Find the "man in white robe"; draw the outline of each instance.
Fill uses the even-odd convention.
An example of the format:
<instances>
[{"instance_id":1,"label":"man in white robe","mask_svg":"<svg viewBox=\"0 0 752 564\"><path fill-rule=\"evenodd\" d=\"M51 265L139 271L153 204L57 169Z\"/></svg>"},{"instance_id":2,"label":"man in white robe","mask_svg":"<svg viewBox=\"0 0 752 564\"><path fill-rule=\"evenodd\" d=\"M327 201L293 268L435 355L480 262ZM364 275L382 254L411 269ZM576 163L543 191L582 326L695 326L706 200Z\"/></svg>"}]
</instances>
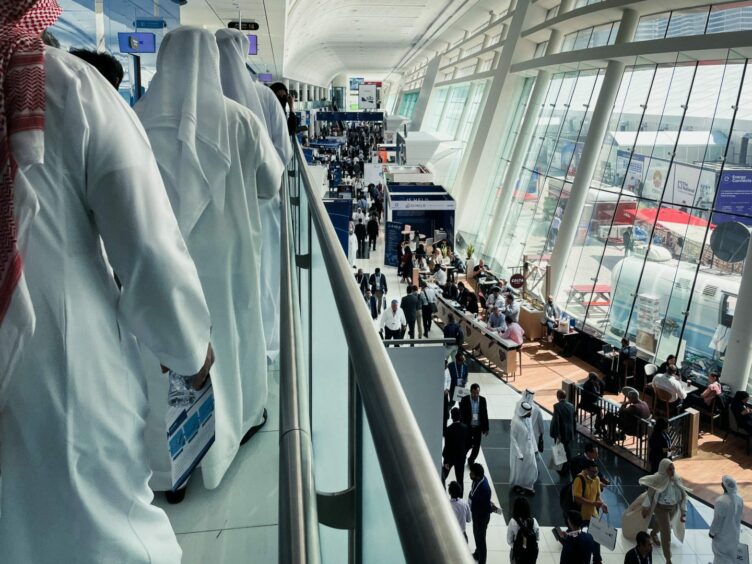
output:
<instances>
[{"instance_id":1,"label":"man in white robe","mask_svg":"<svg viewBox=\"0 0 752 564\"><path fill-rule=\"evenodd\" d=\"M43 162L20 168L15 181L17 215L24 223L19 229L25 254L25 274L37 325L0 399L0 459L2 463L0 561L15 564L99 563L104 562L179 564L182 553L164 511L153 506L143 434L147 409L146 384L129 333L154 352L159 362L184 375L208 373L209 316L196 270L183 241L144 132L128 105L94 68L60 49L46 48L43 56L45 108ZM123 286L119 292L100 252L100 237ZM149 376L167 384L166 377L157 371Z\"/></svg>"},{"instance_id":2,"label":"man in white robe","mask_svg":"<svg viewBox=\"0 0 752 564\"><path fill-rule=\"evenodd\" d=\"M220 72L224 94L252 111L265 125L283 165L287 166L293 154L285 113L281 105L271 89L252 80L245 64L245 55L248 51L248 38L242 31L229 29L219 29L216 34L220 55ZM262 303L263 322L268 359L273 360L279 352L279 323L280 261L280 207L281 203L278 195L273 198L262 201L260 211L263 230L262 251L261 249Z\"/></svg>"},{"instance_id":3,"label":"man in white robe","mask_svg":"<svg viewBox=\"0 0 752 564\"><path fill-rule=\"evenodd\" d=\"M737 492L737 482L730 476L723 476L722 483L724 494L716 499L714 507L714 516L709 532L712 542L712 548L714 556L713 564L734 564L737 560L737 549L740 540L743 505L743 501Z\"/></svg>"},{"instance_id":4,"label":"man in white robe","mask_svg":"<svg viewBox=\"0 0 752 564\"><path fill-rule=\"evenodd\" d=\"M273 146L260 121L247 109L223 96L219 76L219 54L214 36L205 29L182 27L168 33L163 40L157 58L157 72L147 92L135 109L147 132L181 230L196 265L212 319L212 338L217 363L212 371L216 411L216 438L201 465L205 488L213 489L218 486L234 458L245 435L266 420L267 378L260 287L260 251L262 231L258 200L273 197L279 188L283 170ZM151 416L148 437L150 459L154 473L151 484L156 491L169 490L169 459L164 444L164 396L166 389L150 391Z\"/></svg>"},{"instance_id":5,"label":"man in white robe","mask_svg":"<svg viewBox=\"0 0 752 564\"><path fill-rule=\"evenodd\" d=\"M531 405L532 409L531 422L535 444L537 445L538 452L543 452L543 445L545 428L541 409L534 400L535 392L529 389L526 389L517 403L517 409L525 402Z\"/></svg>"},{"instance_id":6,"label":"man in white robe","mask_svg":"<svg viewBox=\"0 0 752 564\"><path fill-rule=\"evenodd\" d=\"M515 490L521 490L525 493L530 494L534 493L534 484L538 478L537 455L537 447L534 437L531 423L532 407L530 403L524 402L517 407L515 416L512 420L510 434L510 464L511 472L510 483Z\"/></svg>"}]
</instances>

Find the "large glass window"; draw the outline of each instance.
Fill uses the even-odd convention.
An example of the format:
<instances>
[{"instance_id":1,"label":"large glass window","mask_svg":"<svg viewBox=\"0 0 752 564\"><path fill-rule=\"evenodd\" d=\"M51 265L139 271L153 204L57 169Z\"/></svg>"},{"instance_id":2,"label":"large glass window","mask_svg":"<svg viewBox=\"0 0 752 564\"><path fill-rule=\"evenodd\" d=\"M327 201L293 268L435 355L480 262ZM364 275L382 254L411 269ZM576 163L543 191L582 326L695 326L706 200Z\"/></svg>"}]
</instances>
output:
<instances>
[{"instance_id":1,"label":"large glass window","mask_svg":"<svg viewBox=\"0 0 752 564\"><path fill-rule=\"evenodd\" d=\"M730 55L727 60L684 63L680 54L676 63L664 65L637 65L625 71L573 248L569 254L556 299L582 329L616 345L623 335L635 343L642 358L660 361L675 353L702 372L722 366L749 236L745 225L752 226L752 172L746 150L752 127L752 76L747 61Z\"/></svg>"},{"instance_id":2,"label":"large glass window","mask_svg":"<svg viewBox=\"0 0 752 564\"><path fill-rule=\"evenodd\" d=\"M398 113L399 115L407 118L411 118L413 114L417 100L419 96L419 92L413 92L404 94L402 99Z\"/></svg>"}]
</instances>

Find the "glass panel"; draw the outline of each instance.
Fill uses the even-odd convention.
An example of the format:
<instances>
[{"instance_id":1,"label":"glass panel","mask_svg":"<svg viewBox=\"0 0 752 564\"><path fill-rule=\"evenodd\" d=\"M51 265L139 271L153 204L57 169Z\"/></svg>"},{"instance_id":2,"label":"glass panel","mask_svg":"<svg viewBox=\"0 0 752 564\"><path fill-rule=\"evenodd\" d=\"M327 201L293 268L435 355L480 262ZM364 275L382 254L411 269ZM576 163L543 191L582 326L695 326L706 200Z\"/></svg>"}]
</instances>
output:
<instances>
[{"instance_id":1,"label":"glass panel","mask_svg":"<svg viewBox=\"0 0 752 564\"><path fill-rule=\"evenodd\" d=\"M435 97L432 97L428 113L427 111L425 130L433 132L436 132L442 115L449 91L447 87L437 90Z\"/></svg>"},{"instance_id":2,"label":"glass panel","mask_svg":"<svg viewBox=\"0 0 752 564\"><path fill-rule=\"evenodd\" d=\"M660 39L665 37L669 21L670 12L665 12L641 17L637 27L633 42L657 39Z\"/></svg>"},{"instance_id":3,"label":"glass panel","mask_svg":"<svg viewBox=\"0 0 752 564\"><path fill-rule=\"evenodd\" d=\"M752 29L752 0L748 0L741 2L735 2L723 5L716 6L712 6L708 22L706 33L710 34L714 33L743 31Z\"/></svg>"},{"instance_id":4,"label":"glass panel","mask_svg":"<svg viewBox=\"0 0 752 564\"><path fill-rule=\"evenodd\" d=\"M666 37L671 37L697 35L704 35L709 12L709 6L672 12L669 23Z\"/></svg>"}]
</instances>

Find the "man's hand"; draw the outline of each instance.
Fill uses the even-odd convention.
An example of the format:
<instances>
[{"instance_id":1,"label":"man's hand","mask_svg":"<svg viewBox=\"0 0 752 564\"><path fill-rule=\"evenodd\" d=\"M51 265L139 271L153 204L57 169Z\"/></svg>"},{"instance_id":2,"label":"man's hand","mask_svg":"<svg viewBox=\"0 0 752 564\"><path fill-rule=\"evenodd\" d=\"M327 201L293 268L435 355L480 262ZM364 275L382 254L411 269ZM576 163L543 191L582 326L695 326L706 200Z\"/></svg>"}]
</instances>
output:
<instances>
[{"instance_id":1,"label":"man's hand","mask_svg":"<svg viewBox=\"0 0 752 564\"><path fill-rule=\"evenodd\" d=\"M450 470L450 465L448 464L444 464L443 466L447 471Z\"/></svg>"},{"instance_id":2,"label":"man's hand","mask_svg":"<svg viewBox=\"0 0 752 564\"><path fill-rule=\"evenodd\" d=\"M602 503L600 509L602 509L604 514L608 514L608 511L609 513L608 507L606 503Z\"/></svg>"},{"instance_id":3,"label":"man's hand","mask_svg":"<svg viewBox=\"0 0 752 564\"><path fill-rule=\"evenodd\" d=\"M682 514L680 519L682 523L686 523L686 514Z\"/></svg>"},{"instance_id":4,"label":"man's hand","mask_svg":"<svg viewBox=\"0 0 752 564\"><path fill-rule=\"evenodd\" d=\"M208 377L210 370L214 363L215 359L211 343L209 343L206 356L205 363L199 372L193 376L193 380L192 381L194 389L198 390L202 388Z\"/></svg>"}]
</instances>

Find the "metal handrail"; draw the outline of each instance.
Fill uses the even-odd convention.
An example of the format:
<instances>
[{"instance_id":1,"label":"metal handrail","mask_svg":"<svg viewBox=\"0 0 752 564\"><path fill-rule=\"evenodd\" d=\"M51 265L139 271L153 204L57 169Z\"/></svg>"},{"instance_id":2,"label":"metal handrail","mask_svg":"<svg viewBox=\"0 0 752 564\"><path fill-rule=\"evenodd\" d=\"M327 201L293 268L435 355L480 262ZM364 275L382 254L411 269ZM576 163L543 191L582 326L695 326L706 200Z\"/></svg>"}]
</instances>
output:
<instances>
[{"instance_id":1,"label":"metal handrail","mask_svg":"<svg viewBox=\"0 0 752 564\"><path fill-rule=\"evenodd\" d=\"M293 261L291 244L292 236L287 187L283 179L281 194L282 198L281 215L280 369L280 440L278 523L278 563L283 564L321 564L320 538L313 470L313 460L309 411L309 398L308 381L305 375L302 347L298 346L301 333L300 313L297 307L297 287L296 278L293 274Z\"/></svg>"},{"instance_id":2,"label":"metal handrail","mask_svg":"<svg viewBox=\"0 0 752 564\"><path fill-rule=\"evenodd\" d=\"M422 435L388 355L380 340L366 309L362 307L362 297L352 279L352 273L323 203L314 190L306 168L302 148L295 142L295 153L308 202L309 209L349 350L357 353L357 362L353 362L355 378L367 418L406 561L412 564L469 564L473 561L440 483L435 464L430 456Z\"/></svg>"}]
</instances>

